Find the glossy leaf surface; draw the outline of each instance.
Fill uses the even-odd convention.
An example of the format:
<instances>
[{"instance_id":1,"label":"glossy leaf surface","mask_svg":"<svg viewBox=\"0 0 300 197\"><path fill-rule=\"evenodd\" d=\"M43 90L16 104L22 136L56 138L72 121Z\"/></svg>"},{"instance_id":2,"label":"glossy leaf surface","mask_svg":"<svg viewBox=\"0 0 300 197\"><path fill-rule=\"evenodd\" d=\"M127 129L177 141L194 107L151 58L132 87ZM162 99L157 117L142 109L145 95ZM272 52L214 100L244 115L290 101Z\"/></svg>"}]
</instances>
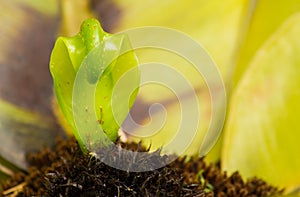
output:
<instances>
[{"instance_id":1,"label":"glossy leaf surface","mask_svg":"<svg viewBox=\"0 0 300 197\"><path fill-rule=\"evenodd\" d=\"M99 140L100 136L95 130L90 130L89 126L85 129L78 129L74 120L74 106L73 100L74 83L77 76L83 83L76 84L76 88L86 83L86 89L83 89L81 93L76 92L76 105L85 103L88 106L80 106L85 108L86 113L80 114L78 118L85 119L90 112L95 112L99 122L95 121L90 124L95 129L99 123L101 132L104 131L110 140L116 140L120 123L115 120L114 113L111 104L114 86L122 76L125 73L132 68L136 68L138 64L136 57L132 51L121 55L122 47L128 49L130 46L124 35L111 35L103 31L98 21L94 19L88 19L82 24L80 33L74 37L69 38L65 37L58 38L52 53L50 63L50 68L54 81L55 90L58 100L58 102L67 121L74 133L81 146L87 147L94 142ZM135 99L137 89L127 104L115 106L120 113L118 120L125 118ZM126 84L135 84L138 88L139 82L139 74L137 69L130 82L125 83L124 88L120 90L118 95L122 95L123 92L127 92L126 88ZM89 64L86 71L82 70L81 66L85 66ZM95 86L95 92L89 89L90 86ZM127 98L117 97L121 100ZM87 72L83 76L82 72ZM94 101L92 104L88 101ZM80 71L81 74L77 75Z\"/></svg>"}]
</instances>

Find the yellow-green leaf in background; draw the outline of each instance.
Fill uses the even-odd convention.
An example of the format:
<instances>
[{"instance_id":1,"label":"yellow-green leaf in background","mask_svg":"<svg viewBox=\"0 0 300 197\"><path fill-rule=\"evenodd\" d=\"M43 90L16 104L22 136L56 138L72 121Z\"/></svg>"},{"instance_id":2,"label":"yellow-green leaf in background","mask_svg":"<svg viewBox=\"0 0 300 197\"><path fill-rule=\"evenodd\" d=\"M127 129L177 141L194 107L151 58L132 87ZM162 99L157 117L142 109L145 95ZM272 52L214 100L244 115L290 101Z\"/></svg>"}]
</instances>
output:
<instances>
[{"instance_id":1,"label":"yellow-green leaf in background","mask_svg":"<svg viewBox=\"0 0 300 197\"><path fill-rule=\"evenodd\" d=\"M277 32L272 35L256 53L250 65L232 97L227 125L225 132L225 139L223 148L222 163L223 169L232 172L237 170L245 177L258 176L270 183L282 187L287 187L287 191L294 188L299 187L300 183L300 150L300 126L299 122L300 112L300 47L300 15L299 13L292 16L281 26Z\"/></svg>"},{"instance_id":2,"label":"yellow-green leaf in background","mask_svg":"<svg viewBox=\"0 0 300 197\"><path fill-rule=\"evenodd\" d=\"M118 24L113 28L113 31L121 31L129 28L145 26L160 26L172 28L184 32L203 45L207 49L214 59L224 77L226 77L228 71L232 65L232 56L236 49L236 45L239 41L239 34L244 31L245 24L248 24L248 12L252 11L252 7L253 2L250 0L227 0L221 3L217 0L168 0L164 1L156 0L146 0L142 1L130 0L114 0L115 4L120 7L122 16L119 20Z\"/></svg>"},{"instance_id":3,"label":"yellow-green leaf in background","mask_svg":"<svg viewBox=\"0 0 300 197\"><path fill-rule=\"evenodd\" d=\"M212 56L227 84L226 78L233 65L233 60L236 48L240 38L240 34L244 31L245 24L249 24L248 14L251 10L252 1L244 0L228 0L222 4L217 0L208 1L204 0L169 0L165 1L153 0L138 1L130 0L115 0L116 5L120 7L122 16L113 31L117 31L124 30L128 28L144 26L162 26L177 29L187 34L204 46ZM197 92L199 103L199 109L201 116L200 124L197 137L186 153L189 155L198 154L204 134L208 127L211 113L210 98L206 85L202 78L193 72L193 69L187 69L187 64L175 57L170 56L164 52L157 54L142 52L138 53L140 61L151 60L172 65L181 72L193 85ZM158 133L152 138L148 138L147 141L152 144L152 148L154 149L162 145L171 138L172 133L178 124L180 109L177 104L172 103L172 93L156 87L152 88L153 91L142 87L138 99L139 103L136 104L136 109L140 108L139 113L134 113L133 118L137 117L142 123L146 124L149 119L148 112L145 106L149 106L153 103L164 103L168 112L168 120L160 133ZM215 152L212 160L217 160L219 157L219 150ZM144 131L129 131L138 133ZM170 73L163 73L166 77ZM153 118L160 120L158 116ZM184 102L188 102L188 97ZM221 108L225 106L217 106ZM169 150L171 152L176 150Z\"/></svg>"},{"instance_id":4,"label":"yellow-green leaf in background","mask_svg":"<svg viewBox=\"0 0 300 197\"><path fill-rule=\"evenodd\" d=\"M281 25L288 17L292 15L296 12L300 11L300 0L290 0L286 1L278 0L269 0L257 1L253 0L253 11L250 15L250 23L247 28L240 47L238 49L235 61L236 61L236 66L234 70L233 81L233 86L236 86L243 75L249 64L256 52L264 43Z\"/></svg>"}]
</instances>

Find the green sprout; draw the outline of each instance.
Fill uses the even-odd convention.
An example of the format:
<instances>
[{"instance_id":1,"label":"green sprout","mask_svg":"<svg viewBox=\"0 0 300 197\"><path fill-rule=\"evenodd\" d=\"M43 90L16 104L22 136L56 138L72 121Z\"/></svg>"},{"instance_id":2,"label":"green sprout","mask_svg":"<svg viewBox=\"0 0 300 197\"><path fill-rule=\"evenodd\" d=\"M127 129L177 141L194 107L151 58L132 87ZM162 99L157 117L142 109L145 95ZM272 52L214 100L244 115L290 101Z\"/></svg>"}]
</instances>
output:
<instances>
[{"instance_id":1,"label":"green sprout","mask_svg":"<svg viewBox=\"0 0 300 197\"><path fill-rule=\"evenodd\" d=\"M99 23L96 19L91 18L86 20L82 23L80 32L75 37L59 37L56 42L50 60L50 70L53 78L55 91L58 103L63 116L74 134L78 142L83 150L90 150L96 147L100 143L108 140L115 141L118 136L118 130L122 122L126 117L135 100L137 93L140 80L140 73L138 69L138 62L135 53L133 52L128 39L125 34L118 34L114 35L104 32ZM123 79L126 74L126 80ZM117 85L119 87L114 89Z\"/></svg>"},{"instance_id":2,"label":"green sprout","mask_svg":"<svg viewBox=\"0 0 300 197\"><path fill-rule=\"evenodd\" d=\"M201 171L200 169L196 175L196 180L200 182L200 185L204 188L204 192L207 193L213 191L214 189L213 185L211 184L206 180L205 179L203 175L204 171L204 169L201 169Z\"/></svg>"}]
</instances>

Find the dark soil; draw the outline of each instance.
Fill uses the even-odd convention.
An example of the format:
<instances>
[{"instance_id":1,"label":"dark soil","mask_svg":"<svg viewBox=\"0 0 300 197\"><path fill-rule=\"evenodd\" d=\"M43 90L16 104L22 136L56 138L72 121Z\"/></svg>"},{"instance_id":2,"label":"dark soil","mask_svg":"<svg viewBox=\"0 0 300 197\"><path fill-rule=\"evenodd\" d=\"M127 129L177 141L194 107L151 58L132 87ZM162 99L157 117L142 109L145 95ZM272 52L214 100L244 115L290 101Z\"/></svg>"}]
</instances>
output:
<instances>
[{"instance_id":1,"label":"dark soil","mask_svg":"<svg viewBox=\"0 0 300 197\"><path fill-rule=\"evenodd\" d=\"M3 196L8 196L10 195L19 196L104 196L186 196L269 196L280 195L283 191L269 185L261 179L253 178L245 182L237 172L229 176L224 172L220 171L219 165L208 165L201 159L191 158L188 162L186 158L180 158L166 166L156 170L145 172L134 172L118 170L107 165L97 159L92 155L83 154L74 139L66 141L59 139L55 150L51 150L46 148L40 153L29 155L28 158L31 166L28 173L18 173L7 182L2 184L4 191ZM140 163L149 169L154 161L158 161L167 162L168 156L161 156L159 150L137 159ZM104 156L113 159L119 158L119 162L123 159L128 159L129 155L125 155L123 149L117 149L114 154L107 154ZM143 152L147 150L139 144L126 144L118 142L118 145L131 150Z\"/></svg>"}]
</instances>

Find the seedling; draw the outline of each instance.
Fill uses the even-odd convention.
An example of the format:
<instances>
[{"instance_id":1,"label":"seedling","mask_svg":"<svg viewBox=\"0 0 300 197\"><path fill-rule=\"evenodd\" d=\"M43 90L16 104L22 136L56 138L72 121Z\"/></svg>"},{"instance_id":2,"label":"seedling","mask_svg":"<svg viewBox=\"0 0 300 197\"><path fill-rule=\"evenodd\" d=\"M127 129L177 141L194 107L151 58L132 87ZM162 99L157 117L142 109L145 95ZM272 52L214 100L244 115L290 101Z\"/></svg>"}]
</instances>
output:
<instances>
[{"instance_id":1,"label":"seedling","mask_svg":"<svg viewBox=\"0 0 300 197\"><path fill-rule=\"evenodd\" d=\"M125 34L118 34L114 35L104 32L97 20L92 18L83 21L80 32L75 37L59 37L56 42L50 60L50 69L54 82L54 87L58 103L63 116L74 134L81 147L84 151L88 150L92 150L108 140L115 141L118 136L118 130L122 121L127 115L129 110L133 104L137 94L140 78L140 73L138 69L138 62L134 52L132 50L128 39ZM130 80L118 82L124 75L129 75ZM122 83L122 88L114 89L117 83ZM121 98L125 95L131 95L127 98Z\"/></svg>"}]
</instances>

